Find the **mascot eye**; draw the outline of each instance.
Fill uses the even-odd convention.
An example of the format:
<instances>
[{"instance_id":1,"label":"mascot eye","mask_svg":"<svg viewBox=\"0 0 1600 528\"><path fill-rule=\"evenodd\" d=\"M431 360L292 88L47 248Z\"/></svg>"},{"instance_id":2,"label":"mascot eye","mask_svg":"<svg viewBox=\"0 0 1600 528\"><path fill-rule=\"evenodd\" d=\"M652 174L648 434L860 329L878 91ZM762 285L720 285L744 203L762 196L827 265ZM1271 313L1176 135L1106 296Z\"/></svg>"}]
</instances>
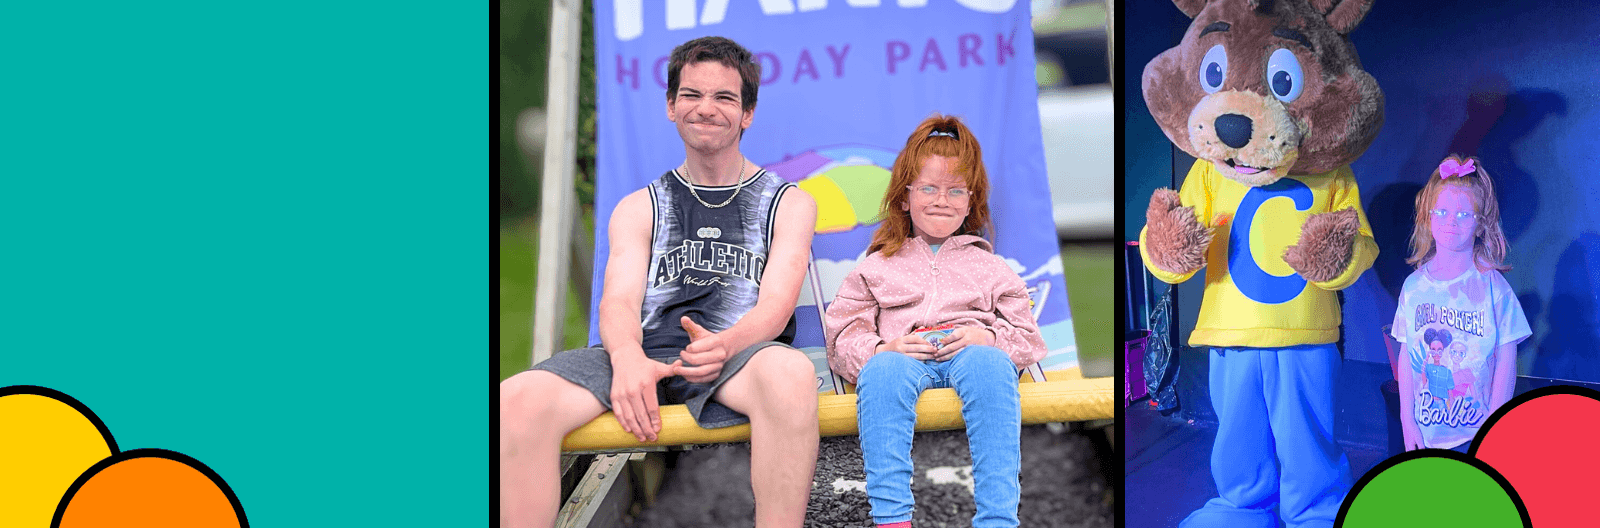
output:
<instances>
[{"instance_id":1,"label":"mascot eye","mask_svg":"<svg viewBox=\"0 0 1600 528\"><path fill-rule=\"evenodd\" d=\"M1291 102L1298 98L1303 88L1303 76L1301 67L1295 55L1287 49L1278 49L1270 56L1267 69L1267 77L1268 85L1276 98L1285 103Z\"/></svg>"},{"instance_id":2,"label":"mascot eye","mask_svg":"<svg viewBox=\"0 0 1600 528\"><path fill-rule=\"evenodd\" d=\"M1214 93L1222 87L1226 79L1227 65L1227 56L1224 47L1219 44L1212 47L1208 50L1203 59L1199 73L1199 80L1204 91L1208 93Z\"/></svg>"}]
</instances>

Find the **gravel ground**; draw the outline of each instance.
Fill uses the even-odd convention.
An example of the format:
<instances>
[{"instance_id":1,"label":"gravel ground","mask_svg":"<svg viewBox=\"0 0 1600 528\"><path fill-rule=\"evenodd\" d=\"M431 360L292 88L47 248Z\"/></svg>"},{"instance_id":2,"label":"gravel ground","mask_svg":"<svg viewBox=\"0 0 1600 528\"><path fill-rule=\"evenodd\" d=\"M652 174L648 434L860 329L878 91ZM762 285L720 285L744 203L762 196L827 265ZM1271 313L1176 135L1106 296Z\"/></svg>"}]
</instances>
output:
<instances>
[{"instance_id":1,"label":"gravel ground","mask_svg":"<svg viewBox=\"0 0 1600 528\"><path fill-rule=\"evenodd\" d=\"M1114 491L1107 483L1113 457L1101 431L1055 432L1044 426L1027 426L1022 429L1023 466L1021 475L1022 493L1019 515L1022 527L1110 527L1114 525ZM754 501L749 482L749 452L747 444L726 444L681 453L664 483L654 506L641 512L630 525L641 528L697 528L753 525ZM918 528L969 526L976 509L971 491L970 457L964 431L917 433L912 455L916 468L912 488L918 504L912 523ZM859 484L864 478L857 436L822 438L805 527L872 527L867 497Z\"/></svg>"}]
</instances>

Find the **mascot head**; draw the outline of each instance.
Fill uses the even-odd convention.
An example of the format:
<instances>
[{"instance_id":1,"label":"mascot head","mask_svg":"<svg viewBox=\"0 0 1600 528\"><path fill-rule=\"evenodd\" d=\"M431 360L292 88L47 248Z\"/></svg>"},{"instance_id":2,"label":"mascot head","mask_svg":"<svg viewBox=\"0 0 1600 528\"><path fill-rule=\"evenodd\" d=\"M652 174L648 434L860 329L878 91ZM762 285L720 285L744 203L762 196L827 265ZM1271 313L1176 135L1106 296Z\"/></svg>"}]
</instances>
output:
<instances>
[{"instance_id":1,"label":"mascot head","mask_svg":"<svg viewBox=\"0 0 1600 528\"><path fill-rule=\"evenodd\" d=\"M1194 20L1178 46L1164 52L1147 64L1142 77L1143 94L1153 116L1171 141L1189 154L1213 164L1223 176L1251 186L1266 186L1289 174L1324 173L1353 162L1372 143L1383 123L1383 95L1374 79L1365 72L1347 35L1357 26L1371 6L1371 0L1174 0L1177 7Z\"/></svg>"}]
</instances>

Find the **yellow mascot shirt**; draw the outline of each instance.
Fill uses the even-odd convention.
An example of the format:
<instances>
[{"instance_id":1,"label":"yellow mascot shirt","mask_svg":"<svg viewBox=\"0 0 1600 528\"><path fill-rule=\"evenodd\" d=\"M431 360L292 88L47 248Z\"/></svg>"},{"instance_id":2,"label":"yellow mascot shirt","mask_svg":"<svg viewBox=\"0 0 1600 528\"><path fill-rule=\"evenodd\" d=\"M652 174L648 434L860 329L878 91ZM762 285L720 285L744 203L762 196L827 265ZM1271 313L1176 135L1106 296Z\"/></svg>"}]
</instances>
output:
<instances>
[{"instance_id":1,"label":"yellow mascot shirt","mask_svg":"<svg viewBox=\"0 0 1600 528\"><path fill-rule=\"evenodd\" d=\"M1264 187L1251 187L1223 177L1209 161L1198 160L1192 167L1179 192L1183 206L1193 206L1200 224L1215 228L1206 259L1205 291L1198 319L1189 341L1190 346L1275 347L1337 342L1341 313L1334 291L1350 286L1374 262L1378 251L1361 204L1358 187L1348 166L1317 175L1292 175ZM1281 258L1287 247L1298 243L1301 225L1310 215L1341 210L1354 206L1360 222L1349 266L1338 276L1326 282L1309 282L1293 271ZM1175 284L1189 279L1194 274L1173 274L1151 267L1143 229L1140 235L1140 250L1147 269L1161 281Z\"/></svg>"}]
</instances>

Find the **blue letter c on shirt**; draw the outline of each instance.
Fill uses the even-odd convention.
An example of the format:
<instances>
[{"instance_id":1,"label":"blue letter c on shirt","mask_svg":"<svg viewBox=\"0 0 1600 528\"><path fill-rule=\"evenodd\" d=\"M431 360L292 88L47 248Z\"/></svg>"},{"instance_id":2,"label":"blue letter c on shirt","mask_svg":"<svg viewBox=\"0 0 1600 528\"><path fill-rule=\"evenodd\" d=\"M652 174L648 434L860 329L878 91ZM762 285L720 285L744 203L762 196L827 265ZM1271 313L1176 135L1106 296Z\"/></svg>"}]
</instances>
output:
<instances>
[{"instance_id":1,"label":"blue letter c on shirt","mask_svg":"<svg viewBox=\"0 0 1600 528\"><path fill-rule=\"evenodd\" d=\"M1270 199L1281 196L1291 198L1297 211L1309 211L1314 199L1311 191L1304 183L1285 177L1269 185L1250 189L1239 204L1235 224L1230 233L1228 265L1233 281L1241 293L1252 300L1265 304L1280 304L1291 300L1304 290L1306 280L1294 272L1286 276L1271 275L1256 264L1249 241L1251 227L1260 206Z\"/></svg>"}]
</instances>

